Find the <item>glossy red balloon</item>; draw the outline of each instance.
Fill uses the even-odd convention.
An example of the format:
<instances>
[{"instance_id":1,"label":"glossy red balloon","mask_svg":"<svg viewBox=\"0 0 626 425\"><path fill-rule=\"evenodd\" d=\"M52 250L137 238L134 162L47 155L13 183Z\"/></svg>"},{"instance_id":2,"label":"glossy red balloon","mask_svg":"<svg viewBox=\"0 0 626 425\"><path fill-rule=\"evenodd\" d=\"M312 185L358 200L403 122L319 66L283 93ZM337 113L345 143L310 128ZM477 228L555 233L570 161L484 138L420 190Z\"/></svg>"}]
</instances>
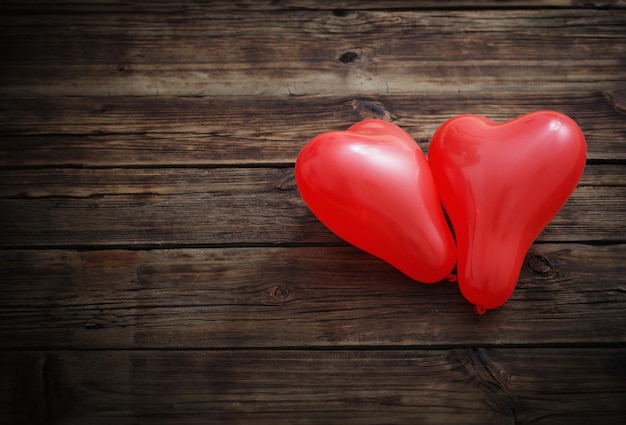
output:
<instances>
[{"instance_id":1,"label":"glossy red balloon","mask_svg":"<svg viewBox=\"0 0 626 425\"><path fill-rule=\"evenodd\" d=\"M573 120L562 114L551 111L537 111L500 124L477 115L462 115L445 122L434 134L429 150L429 162L445 209L453 226L456 238L458 283L465 298L475 305L478 313L501 306L514 291L527 250L539 234L562 207L576 187L585 167L586 157L586 145L583 133Z\"/></svg>"},{"instance_id":2,"label":"glossy red balloon","mask_svg":"<svg viewBox=\"0 0 626 425\"><path fill-rule=\"evenodd\" d=\"M304 201L319 220L342 239L359 248L386 261L413 279L425 283L434 283L446 277L452 271L456 259L454 241L443 214L430 169L423 153L412 137L396 125L380 120L366 120L352 126L346 131L334 131L318 135L307 143L297 158L295 172L297 186Z\"/></svg>"}]
</instances>

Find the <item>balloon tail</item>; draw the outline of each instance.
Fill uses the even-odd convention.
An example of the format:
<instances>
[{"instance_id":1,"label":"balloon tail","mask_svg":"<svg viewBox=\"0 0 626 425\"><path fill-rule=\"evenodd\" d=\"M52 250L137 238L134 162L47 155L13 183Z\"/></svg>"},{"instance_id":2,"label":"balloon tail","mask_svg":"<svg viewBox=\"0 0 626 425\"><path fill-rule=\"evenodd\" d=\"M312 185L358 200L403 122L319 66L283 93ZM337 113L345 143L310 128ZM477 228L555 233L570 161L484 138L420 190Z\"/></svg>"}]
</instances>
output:
<instances>
[{"instance_id":1,"label":"balloon tail","mask_svg":"<svg viewBox=\"0 0 626 425\"><path fill-rule=\"evenodd\" d=\"M484 315L486 311L486 308L483 307L478 305L475 305L474 308L474 312L478 315Z\"/></svg>"},{"instance_id":2,"label":"balloon tail","mask_svg":"<svg viewBox=\"0 0 626 425\"><path fill-rule=\"evenodd\" d=\"M448 282L453 282L451 283L457 282L457 275L455 274L449 274L446 278Z\"/></svg>"}]
</instances>

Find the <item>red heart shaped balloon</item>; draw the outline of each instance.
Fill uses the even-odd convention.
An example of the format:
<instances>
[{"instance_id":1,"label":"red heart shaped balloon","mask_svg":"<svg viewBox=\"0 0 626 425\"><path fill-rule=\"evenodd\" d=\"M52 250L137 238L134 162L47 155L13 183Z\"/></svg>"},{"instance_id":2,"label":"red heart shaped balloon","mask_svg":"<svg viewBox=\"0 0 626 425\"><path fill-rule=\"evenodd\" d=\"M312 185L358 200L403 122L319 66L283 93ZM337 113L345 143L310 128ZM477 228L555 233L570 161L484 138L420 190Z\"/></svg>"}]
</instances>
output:
<instances>
[{"instance_id":1,"label":"red heart shaped balloon","mask_svg":"<svg viewBox=\"0 0 626 425\"><path fill-rule=\"evenodd\" d=\"M514 291L527 250L539 234L562 207L576 187L585 167L586 157L586 145L583 133L573 120L566 116L552 111L537 111L500 124L477 115L462 115L445 122L434 134L429 150L429 161L441 199L455 231L458 261L457 268L459 286L466 299L476 305L476 311L480 313L502 305Z\"/></svg>"},{"instance_id":2,"label":"red heart shaped balloon","mask_svg":"<svg viewBox=\"0 0 626 425\"><path fill-rule=\"evenodd\" d=\"M298 156L295 169L296 182L302 198L318 219L342 239L363 250L386 261L413 279L425 283L439 282L450 273L455 264L455 248L454 241L444 217L429 167L424 155L410 135L396 125L380 120L366 120L352 126L346 131L336 131L320 134L307 143Z\"/></svg>"}]
</instances>

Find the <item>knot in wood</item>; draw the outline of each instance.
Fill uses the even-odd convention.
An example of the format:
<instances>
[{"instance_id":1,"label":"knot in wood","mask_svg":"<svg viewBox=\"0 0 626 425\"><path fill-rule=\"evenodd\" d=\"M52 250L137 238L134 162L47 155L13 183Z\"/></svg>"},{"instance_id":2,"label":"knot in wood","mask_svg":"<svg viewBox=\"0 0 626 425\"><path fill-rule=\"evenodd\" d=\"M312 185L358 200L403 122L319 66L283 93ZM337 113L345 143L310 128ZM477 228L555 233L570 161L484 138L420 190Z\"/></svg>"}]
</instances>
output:
<instances>
[{"instance_id":1,"label":"knot in wood","mask_svg":"<svg viewBox=\"0 0 626 425\"><path fill-rule=\"evenodd\" d=\"M294 170L290 169L291 170L281 171L273 181L273 188L277 190L285 190L287 191L296 189L296 183L295 179Z\"/></svg>"},{"instance_id":2,"label":"knot in wood","mask_svg":"<svg viewBox=\"0 0 626 425\"><path fill-rule=\"evenodd\" d=\"M333 9L332 12L333 15L339 17L346 17L348 13L348 11L344 9Z\"/></svg>"},{"instance_id":3,"label":"knot in wood","mask_svg":"<svg viewBox=\"0 0 626 425\"><path fill-rule=\"evenodd\" d=\"M360 55L357 53L353 51L349 51L342 54L337 58L340 62L345 64L353 62L359 59Z\"/></svg>"},{"instance_id":4,"label":"knot in wood","mask_svg":"<svg viewBox=\"0 0 626 425\"><path fill-rule=\"evenodd\" d=\"M507 371L504 363L498 360L491 351L481 348L472 348L474 349L457 350L453 351L450 356L451 361L459 366L454 369L461 374L461 379L477 389L482 393L484 402L489 405L494 412L513 418L517 424L517 419L524 411L522 404L509 389L509 383L511 376Z\"/></svg>"},{"instance_id":5,"label":"knot in wood","mask_svg":"<svg viewBox=\"0 0 626 425\"><path fill-rule=\"evenodd\" d=\"M280 299L285 298L289 295L289 290L279 285L278 285L271 288L270 289L270 294L272 297Z\"/></svg>"},{"instance_id":6,"label":"knot in wood","mask_svg":"<svg viewBox=\"0 0 626 425\"><path fill-rule=\"evenodd\" d=\"M279 284L271 287L266 290L263 295L263 302L266 304L281 304L289 301L290 299L291 292L289 288L283 285Z\"/></svg>"},{"instance_id":7,"label":"knot in wood","mask_svg":"<svg viewBox=\"0 0 626 425\"><path fill-rule=\"evenodd\" d=\"M613 91L605 92L605 96L608 102L613 109L623 114L626 113L626 90L619 90L617 91Z\"/></svg>"},{"instance_id":8,"label":"knot in wood","mask_svg":"<svg viewBox=\"0 0 626 425\"><path fill-rule=\"evenodd\" d=\"M392 117L391 115L380 102L370 100L356 99L350 102L352 107L358 114L360 119L381 119L391 121Z\"/></svg>"},{"instance_id":9,"label":"knot in wood","mask_svg":"<svg viewBox=\"0 0 626 425\"><path fill-rule=\"evenodd\" d=\"M528 262L529 268L535 273L543 275L550 273L552 268L547 258L543 256L539 255L533 255L529 257Z\"/></svg>"}]
</instances>

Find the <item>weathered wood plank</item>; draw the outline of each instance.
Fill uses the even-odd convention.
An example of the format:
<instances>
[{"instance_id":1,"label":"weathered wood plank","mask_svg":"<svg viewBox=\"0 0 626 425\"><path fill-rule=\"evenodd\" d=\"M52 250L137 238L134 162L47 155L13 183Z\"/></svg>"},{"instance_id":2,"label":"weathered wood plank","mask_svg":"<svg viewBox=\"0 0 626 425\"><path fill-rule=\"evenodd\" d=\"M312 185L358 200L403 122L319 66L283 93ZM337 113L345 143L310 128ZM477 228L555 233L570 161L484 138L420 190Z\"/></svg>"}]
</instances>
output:
<instances>
[{"instance_id":1,"label":"weathered wood plank","mask_svg":"<svg viewBox=\"0 0 626 425\"><path fill-rule=\"evenodd\" d=\"M434 131L446 120L458 114L473 113L484 115L495 121L504 121L534 110L551 109L565 113L577 121L586 135L590 159L626 160L626 91L601 93L528 94L524 93L444 95L354 97L318 96L279 98L216 97L194 98L164 97L127 97L0 99L3 118L0 124L0 166L77 165L89 166L188 165L293 163L298 153L305 143L317 134L334 129L344 129L363 119L372 118L391 120L411 134L425 151Z\"/></svg>"},{"instance_id":2,"label":"weathered wood plank","mask_svg":"<svg viewBox=\"0 0 626 425\"><path fill-rule=\"evenodd\" d=\"M537 244L530 249L514 296L501 308L477 317L454 283L444 282L432 285L417 284L383 262L351 247L189 249L136 251L117 250L79 251L66 250L0 251L3 283L0 287L0 347L7 349L40 348L68 349L153 348L400 346L447 346L489 344L581 344L626 342L626 302L624 245Z\"/></svg>"},{"instance_id":3,"label":"weathered wood plank","mask_svg":"<svg viewBox=\"0 0 626 425\"><path fill-rule=\"evenodd\" d=\"M75 198L96 198L104 196L143 195L187 195L213 193L233 194L238 192L246 194L261 193L276 191L292 191L297 189L294 178L294 171L292 167L229 168L204 168L183 167L177 168L48 168L31 169L25 168L0 170L0 199ZM579 188L588 187L626 187L626 165L616 164L588 164L579 183Z\"/></svg>"},{"instance_id":4,"label":"weathered wood plank","mask_svg":"<svg viewBox=\"0 0 626 425\"><path fill-rule=\"evenodd\" d=\"M175 4L165 0L155 0L148 2L134 2L130 4L123 0L65 0L61 2L53 2L42 0L4 0L2 10L14 13L31 13L43 10L48 13L66 14L70 5L72 11L84 13L107 13L128 11L130 7L133 12L146 14L187 13L206 13L207 9L231 11L276 11L300 9L311 10L333 10L338 17L345 13L343 9L372 10L415 9L474 9L495 8L499 9L512 8L570 8L574 7L591 8L595 7L612 8L626 8L626 3L622 0L457 0L394 0L379 1L365 0L346 0L334 1L332 5L316 0L283 0L279 1L265 0L239 0L235 2L228 0L212 0L209 4L201 2L180 1Z\"/></svg>"},{"instance_id":5,"label":"weathered wood plank","mask_svg":"<svg viewBox=\"0 0 626 425\"><path fill-rule=\"evenodd\" d=\"M3 41L3 66L0 70L0 95L14 97L74 95L117 96L192 95L254 95L277 96L335 94L414 94L440 92L534 92L583 90L587 91L620 90L625 86L626 14L621 10L568 9L564 10L352 11L338 14L331 11L294 10L284 13L246 11L241 13L223 12L207 9L201 12L143 13L130 8L112 13L73 12L59 15L8 15L0 21L0 37Z\"/></svg>"},{"instance_id":6,"label":"weathered wood plank","mask_svg":"<svg viewBox=\"0 0 626 425\"><path fill-rule=\"evenodd\" d=\"M55 246L63 247L92 246L205 245L241 244L250 245L341 243L339 239L317 220L307 208L297 190L291 168L255 168L219 169L79 169L5 170L0 173L0 220L5 226L0 236L0 245L8 247ZM538 241L625 241L626 237L622 219L626 213L626 186L620 183L626 174L626 166L614 165L610 167L588 166L581 184L564 207L539 237Z\"/></svg>"},{"instance_id":7,"label":"weathered wood plank","mask_svg":"<svg viewBox=\"0 0 626 425\"><path fill-rule=\"evenodd\" d=\"M0 352L2 418L4 423L102 424L106 423L161 424L239 423L272 424L353 424L358 423L431 424L448 423L481 424L489 423L616 424L626 419L625 349L493 349L474 348L443 350L359 351L221 351Z\"/></svg>"}]
</instances>

